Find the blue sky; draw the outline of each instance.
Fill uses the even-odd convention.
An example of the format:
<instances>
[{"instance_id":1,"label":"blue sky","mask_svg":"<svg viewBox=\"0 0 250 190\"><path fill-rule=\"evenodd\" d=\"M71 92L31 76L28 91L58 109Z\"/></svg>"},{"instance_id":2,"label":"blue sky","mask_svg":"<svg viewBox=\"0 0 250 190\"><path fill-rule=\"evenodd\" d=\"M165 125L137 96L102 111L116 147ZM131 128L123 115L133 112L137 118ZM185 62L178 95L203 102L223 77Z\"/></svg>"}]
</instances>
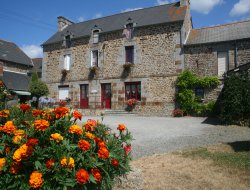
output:
<instances>
[{"instance_id":1,"label":"blue sky","mask_svg":"<svg viewBox=\"0 0 250 190\"><path fill-rule=\"evenodd\" d=\"M57 16L63 16L75 22L87 20L100 17L114 14L130 10L154 6L166 3L170 3L179 0L90 0L27 0L1 0L0 13L0 39L14 42L20 47L31 57L41 57L42 53L41 44L57 31ZM191 0L191 11L194 27L197 28L233 22L250 19L250 0Z\"/></svg>"}]
</instances>

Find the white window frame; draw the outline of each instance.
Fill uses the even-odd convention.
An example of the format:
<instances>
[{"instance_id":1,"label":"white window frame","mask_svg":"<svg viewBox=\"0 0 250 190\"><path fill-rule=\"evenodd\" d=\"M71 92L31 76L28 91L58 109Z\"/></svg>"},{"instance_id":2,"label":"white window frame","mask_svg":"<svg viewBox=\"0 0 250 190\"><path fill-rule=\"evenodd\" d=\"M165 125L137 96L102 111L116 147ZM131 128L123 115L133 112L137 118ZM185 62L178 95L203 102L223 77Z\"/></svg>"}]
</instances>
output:
<instances>
[{"instance_id":1,"label":"white window frame","mask_svg":"<svg viewBox=\"0 0 250 190\"><path fill-rule=\"evenodd\" d=\"M91 67L95 67L94 66L98 67L99 63L99 51L97 50L92 50L91 53ZM94 62L94 52L97 52L97 61Z\"/></svg>"},{"instance_id":2,"label":"white window frame","mask_svg":"<svg viewBox=\"0 0 250 190\"><path fill-rule=\"evenodd\" d=\"M62 87L58 87L58 99L61 100L67 100L65 99L69 98L69 86L64 86Z\"/></svg>"},{"instance_id":3,"label":"white window frame","mask_svg":"<svg viewBox=\"0 0 250 190\"><path fill-rule=\"evenodd\" d=\"M94 30L92 34L92 38L93 42L92 40L93 44L95 44L99 43L99 30Z\"/></svg>"},{"instance_id":4,"label":"white window frame","mask_svg":"<svg viewBox=\"0 0 250 190\"><path fill-rule=\"evenodd\" d=\"M68 71L70 70L71 64L71 55L70 54L66 54L65 56L64 54L64 69Z\"/></svg>"}]
</instances>

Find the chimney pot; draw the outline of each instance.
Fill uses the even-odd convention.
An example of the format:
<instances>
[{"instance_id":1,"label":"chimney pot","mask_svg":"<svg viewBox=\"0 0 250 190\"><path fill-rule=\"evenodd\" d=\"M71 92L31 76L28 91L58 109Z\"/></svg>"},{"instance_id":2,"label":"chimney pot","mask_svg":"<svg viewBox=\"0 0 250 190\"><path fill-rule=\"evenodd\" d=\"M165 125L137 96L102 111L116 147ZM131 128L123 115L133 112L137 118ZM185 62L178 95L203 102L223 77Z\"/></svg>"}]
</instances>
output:
<instances>
[{"instance_id":1,"label":"chimney pot","mask_svg":"<svg viewBox=\"0 0 250 190\"><path fill-rule=\"evenodd\" d=\"M62 31L67 27L70 25L74 24L75 23L66 18L62 16L58 16L60 17L57 17L58 27L58 31Z\"/></svg>"}]
</instances>

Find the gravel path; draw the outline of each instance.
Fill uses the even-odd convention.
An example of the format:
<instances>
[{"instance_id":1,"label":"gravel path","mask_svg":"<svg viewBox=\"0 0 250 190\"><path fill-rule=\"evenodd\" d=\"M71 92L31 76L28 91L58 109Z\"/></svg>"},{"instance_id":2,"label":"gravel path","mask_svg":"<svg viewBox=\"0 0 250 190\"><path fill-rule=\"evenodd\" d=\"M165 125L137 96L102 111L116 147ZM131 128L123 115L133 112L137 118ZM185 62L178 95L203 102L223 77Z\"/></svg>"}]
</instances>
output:
<instances>
[{"instance_id":1,"label":"gravel path","mask_svg":"<svg viewBox=\"0 0 250 190\"><path fill-rule=\"evenodd\" d=\"M156 153L158 154L163 153L170 152L187 148L195 147L205 145L226 142L243 141L250 140L250 128L245 127L219 126L204 123L205 118L195 118L191 117L175 118L153 117L145 117L123 116L104 116L104 123L113 129L115 133L118 123L124 123L131 132L135 140L134 140L132 144L133 148L133 154L134 158L152 155ZM88 119L97 119L101 120L101 117L91 117L87 116L89 117L84 117L82 121L86 121Z\"/></svg>"}]
</instances>

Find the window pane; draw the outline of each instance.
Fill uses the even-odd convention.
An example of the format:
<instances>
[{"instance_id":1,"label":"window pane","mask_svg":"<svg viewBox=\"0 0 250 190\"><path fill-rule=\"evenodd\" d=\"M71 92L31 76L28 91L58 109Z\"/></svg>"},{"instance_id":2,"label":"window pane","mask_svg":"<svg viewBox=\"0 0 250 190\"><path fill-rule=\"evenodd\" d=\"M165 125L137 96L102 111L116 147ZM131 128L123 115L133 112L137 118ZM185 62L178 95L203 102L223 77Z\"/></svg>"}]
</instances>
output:
<instances>
[{"instance_id":1,"label":"window pane","mask_svg":"<svg viewBox=\"0 0 250 190\"><path fill-rule=\"evenodd\" d=\"M65 55L64 58L64 69L66 70L70 70L70 68L71 56L69 55Z\"/></svg>"},{"instance_id":2,"label":"window pane","mask_svg":"<svg viewBox=\"0 0 250 190\"><path fill-rule=\"evenodd\" d=\"M130 63L134 63L133 59L134 55L133 56L134 52L134 46L127 46L125 47L126 55L126 60L125 61Z\"/></svg>"},{"instance_id":3,"label":"window pane","mask_svg":"<svg viewBox=\"0 0 250 190\"><path fill-rule=\"evenodd\" d=\"M94 50L96 51L92 51L92 66L97 66L98 68L98 50Z\"/></svg>"}]
</instances>

